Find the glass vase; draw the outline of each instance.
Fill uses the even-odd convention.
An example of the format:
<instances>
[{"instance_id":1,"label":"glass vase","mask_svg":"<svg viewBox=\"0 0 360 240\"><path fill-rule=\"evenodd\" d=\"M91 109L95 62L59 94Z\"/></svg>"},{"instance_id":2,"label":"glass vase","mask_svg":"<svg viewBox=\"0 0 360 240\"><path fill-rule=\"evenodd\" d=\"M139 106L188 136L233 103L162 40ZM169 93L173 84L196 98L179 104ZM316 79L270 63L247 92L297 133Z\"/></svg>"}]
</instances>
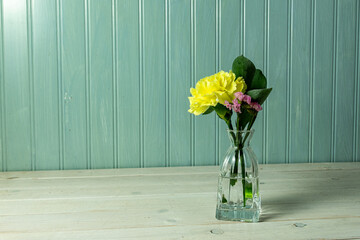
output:
<instances>
[{"instance_id":1,"label":"glass vase","mask_svg":"<svg viewBox=\"0 0 360 240\"><path fill-rule=\"evenodd\" d=\"M250 141L255 130L245 131L228 130L228 134L231 142L231 144L226 154L222 165L221 166L218 181L217 203L216 212L216 218L220 220L251 222L258 222L259 220L261 209L261 200L259 190L259 184L258 165L256 156L250 146Z\"/></svg>"}]
</instances>

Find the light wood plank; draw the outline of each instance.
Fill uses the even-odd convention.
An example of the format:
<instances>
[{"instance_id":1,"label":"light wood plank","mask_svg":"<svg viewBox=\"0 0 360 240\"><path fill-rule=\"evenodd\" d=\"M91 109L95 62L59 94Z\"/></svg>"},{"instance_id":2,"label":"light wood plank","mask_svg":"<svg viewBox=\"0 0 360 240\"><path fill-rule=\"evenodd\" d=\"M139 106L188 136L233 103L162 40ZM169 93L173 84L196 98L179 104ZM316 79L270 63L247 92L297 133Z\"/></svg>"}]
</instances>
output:
<instances>
[{"instance_id":1,"label":"light wood plank","mask_svg":"<svg viewBox=\"0 0 360 240\"><path fill-rule=\"evenodd\" d=\"M85 13L83 0L62 0L60 8L61 15L58 20L61 24L62 33L61 34L61 57L62 61L61 75L62 86L63 90L60 97L63 104L63 119L60 119L63 125L63 147L61 155L63 159L60 159L64 169L87 169L87 150L86 141L87 137L86 128L86 96L84 91L86 84L86 67L85 32Z\"/></svg>"},{"instance_id":2,"label":"light wood plank","mask_svg":"<svg viewBox=\"0 0 360 240\"><path fill-rule=\"evenodd\" d=\"M267 165L261 166L261 189L263 208L260 224L246 224L234 222L217 221L214 216L216 203L217 167L190 167L77 171L17 172L5 173L0 182L0 235L2 240L15 239L179 239L234 239L245 233L244 239L272 239L355 238L360 237L358 226L360 222L360 192L358 183L360 179L360 164L356 163L326 164ZM302 227L295 227L295 223L306 224Z\"/></svg>"},{"instance_id":3,"label":"light wood plank","mask_svg":"<svg viewBox=\"0 0 360 240\"><path fill-rule=\"evenodd\" d=\"M353 156L353 140L354 130L342 126L353 126L354 116L353 104L347 105L347 103L353 103L355 99L354 94L355 81L345 81L342 79L355 79L355 64L356 54L355 49L356 44L355 40L356 26L356 0L349 0L345 1L338 1L338 14L337 25L338 29L337 33L336 58L336 75L335 96L333 96L335 99L335 131L334 159L339 162L354 161Z\"/></svg>"},{"instance_id":4,"label":"light wood plank","mask_svg":"<svg viewBox=\"0 0 360 240\"><path fill-rule=\"evenodd\" d=\"M141 175L170 175L175 174L179 175L184 174L218 173L219 167L217 166L203 166L199 167L182 167L160 168L143 168L121 169L111 169L89 170L77 170L55 171L23 171L3 172L0 176L0 180L13 179L44 178L65 178L69 177L72 178L95 177L118 176ZM313 171L326 171L340 169L360 169L360 162L356 162L354 163L325 163L303 164L283 164L259 165L260 171L265 173L266 172L292 172L308 170Z\"/></svg>"},{"instance_id":5,"label":"light wood plank","mask_svg":"<svg viewBox=\"0 0 360 240\"><path fill-rule=\"evenodd\" d=\"M113 152L114 144L113 137L114 131L113 114L113 83L112 76L113 72L112 65L112 56L113 52L112 45L112 0L105 1L93 0L89 0L89 58L89 86L90 90L89 95L90 103L90 137L91 141L90 146L90 168L114 168L114 156Z\"/></svg>"},{"instance_id":6,"label":"light wood plank","mask_svg":"<svg viewBox=\"0 0 360 240\"><path fill-rule=\"evenodd\" d=\"M169 3L169 75L168 87L169 91L168 97L170 101L166 104L169 106L169 144L169 162L170 166L191 166L191 161L190 157L191 153L191 143L190 139L191 133L191 124L190 122L191 114L186 112L189 108L189 102L187 99L191 85L189 76L191 76L191 49L191 44L189 40L191 35L191 18L190 14L191 10L191 1L171 0Z\"/></svg>"},{"instance_id":7,"label":"light wood plank","mask_svg":"<svg viewBox=\"0 0 360 240\"><path fill-rule=\"evenodd\" d=\"M216 63L215 58L216 43L215 38L216 34L215 30L216 26L216 17L215 19L216 4L216 0L198 0L194 2L194 34L195 42L194 46L195 62L195 82L197 82L204 77L212 75L216 72L215 63ZM215 125L217 116L214 114L206 116L195 116L194 126L195 124L195 130L193 134L195 135L194 144L192 147L196 157L192 160L194 165L208 165L216 163L216 138L217 134ZM195 84L191 87L195 88Z\"/></svg>"},{"instance_id":8,"label":"light wood plank","mask_svg":"<svg viewBox=\"0 0 360 240\"><path fill-rule=\"evenodd\" d=\"M272 126L267 129L266 145L267 153L265 156L265 163L286 163L287 157L287 131L289 131L287 124L287 104L290 104L288 97L289 96L287 87L288 83L287 68L288 70L287 56L288 50L287 35L289 31L289 27L287 22L289 13L287 10L287 6L292 2L290 1L277 1L268 1L269 8L268 13L268 38L270 48L268 50L267 68L268 68L267 78L270 86L274 89L267 100L268 108L268 126Z\"/></svg>"},{"instance_id":9,"label":"light wood plank","mask_svg":"<svg viewBox=\"0 0 360 240\"><path fill-rule=\"evenodd\" d=\"M5 96L3 97L5 109L4 113L5 117L6 131L4 135L6 143L6 153L4 167L3 171L10 170L32 170L32 154L31 131L30 88L29 51L28 47L29 40L28 36L29 30L27 22L28 14L28 10L27 1L23 0L14 0L12 1L3 1L3 14L2 19L3 23L3 47L4 63L3 67L4 75L4 84L3 84Z\"/></svg>"},{"instance_id":10,"label":"light wood plank","mask_svg":"<svg viewBox=\"0 0 360 240\"><path fill-rule=\"evenodd\" d=\"M109 240L114 239L237 239L242 236L243 239L360 239L360 233L357 229L360 223L360 218L347 218L343 219L323 219L322 221L314 220L309 220L301 221L302 224L307 224L303 228L295 227L296 221L277 222L257 224L249 224L226 222L218 222L214 224L202 224L190 226L166 226L146 228L138 227L123 229L116 229L109 228L101 230L92 230L92 229L77 231L54 231L48 228L47 232L30 232L14 233L12 232L2 233L2 239L7 240L24 239L31 240L52 239L56 240L69 239L90 239L92 240L105 238ZM219 234L211 233L214 232Z\"/></svg>"},{"instance_id":11,"label":"light wood plank","mask_svg":"<svg viewBox=\"0 0 360 240\"><path fill-rule=\"evenodd\" d=\"M165 1L161 0L143 0L143 15L144 19L143 40L144 67L143 78L143 102L140 103L143 109L143 166L147 167L160 166L166 166L165 145L166 147L166 122L165 109L166 93L165 84L166 80L165 61ZM126 136L121 136L125 138Z\"/></svg>"},{"instance_id":12,"label":"light wood plank","mask_svg":"<svg viewBox=\"0 0 360 240\"><path fill-rule=\"evenodd\" d=\"M33 164L36 170L49 169L59 169L59 157L58 155L60 151L59 146L59 114L58 77L57 34L57 27L56 8L56 1L51 2L44 0L33 1L32 9L33 13L33 67L34 95L35 143L36 151L35 153L36 159Z\"/></svg>"},{"instance_id":13,"label":"light wood plank","mask_svg":"<svg viewBox=\"0 0 360 240\"><path fill-rule=\"evenodd\" d=\"M118 143L118 154L119 158L117 159L118 167L140 167L140 146L141 138L140 133L141 129L140 124L140 93L142 89L140 90L141 85L139 80L142 73L139 70L142 63L140 63L140 46L139 35L142 24L139 20L139 1L127 0L115 1L116 11L116 26L114 26L116 33L116 51L117 97L117 109L114 110L117 114L118 122L117 121L118 129L117 137ZM127 113L131 112L131 118ZM134 23L129 25L129 22Z\"/></svg>"},{"instance_id":14,"label":"light wood plank","mask_svg":"<svg viewBox=\"0 0 360 240\"><path fill-rule=\"evenodd\" d=\"M309 106L311 98L310 87L310 79L311 81L310 71L311 41L308 40L311 39L311 0L304 0L302 1L293 1L293 9L297 9L297 11L293 11L293 24L289 30L292 34L291 39L291 66L287 66L291 69L291 101L291 105L289 115L290 119L289 120L290 126L288 130L290 133L290 139L286 140L290 142L289 150L289 162L293 163L297 163L306 161L310 161L309 156L309 141L311 141L311 137L308 130L310 127L308 119L311 113L311 110Z\"/></svg>"},{"instance_id":15,"label":"light wood plank","mask_svg":"<svg viewBox=\"0 0 360 240\"><path fill-rule=\"evenodd\" d=\"M333 68L332 64L334 51L333 49L334 33L334 27L333 14L328 14L334 12L334 4L329 4L328 0L316 1L316 10L315 14L316 18L315 25L316 32L315 33L315 47L314 51L315 57L314 63L316 69L314 73L314 124L313 129L314 143L314 162L330 162L332 153L331 139L332 133L332 124L329 120L332 116L332 104L328 104L332 101L333 97L332 92L332 84L330 84L330 79L332 79L332 71L328 70Z\"/></svg>"}]
</instances>

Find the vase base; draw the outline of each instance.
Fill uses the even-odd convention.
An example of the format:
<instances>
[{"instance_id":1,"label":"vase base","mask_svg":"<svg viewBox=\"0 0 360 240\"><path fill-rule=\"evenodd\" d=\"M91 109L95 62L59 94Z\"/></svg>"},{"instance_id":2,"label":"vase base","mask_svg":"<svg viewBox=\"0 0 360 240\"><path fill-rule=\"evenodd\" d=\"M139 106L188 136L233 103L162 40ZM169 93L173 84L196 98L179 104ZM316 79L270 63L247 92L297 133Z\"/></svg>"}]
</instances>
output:
<instances>
[{"instance_id":1,"label":"vase base","mask_svg":"<svg viewBox=\"0 0 360 240\"><path fill-rule=\"evenodd\" d=\"M220 220L231 221L252 222L257 222L259 221L260 213L260 209L247 208L243 208L239 209L229 208L229 206L218 206L216 210L216 219Z\"/></svg>"}]
</instances>

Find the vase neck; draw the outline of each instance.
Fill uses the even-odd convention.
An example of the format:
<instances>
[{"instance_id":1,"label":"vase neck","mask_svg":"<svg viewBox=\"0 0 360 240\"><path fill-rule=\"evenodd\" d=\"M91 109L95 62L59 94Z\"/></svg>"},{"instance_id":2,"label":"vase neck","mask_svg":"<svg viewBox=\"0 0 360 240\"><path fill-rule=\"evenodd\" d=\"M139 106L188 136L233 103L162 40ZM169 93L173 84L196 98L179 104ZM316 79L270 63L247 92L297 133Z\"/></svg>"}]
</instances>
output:
<instances>
[{"instance_id":1,"label":"vase neck","mask_svg":"<svg viewBox=\"0 0 360 240\"><path fill-rule=\"evenodd\" d=\"M248 147L250 144L250 142L254 132L253 128L252 130L239 131L235 130L227 130L230 141L233 147L238 148Z\"/></svg>"}]
</instances>

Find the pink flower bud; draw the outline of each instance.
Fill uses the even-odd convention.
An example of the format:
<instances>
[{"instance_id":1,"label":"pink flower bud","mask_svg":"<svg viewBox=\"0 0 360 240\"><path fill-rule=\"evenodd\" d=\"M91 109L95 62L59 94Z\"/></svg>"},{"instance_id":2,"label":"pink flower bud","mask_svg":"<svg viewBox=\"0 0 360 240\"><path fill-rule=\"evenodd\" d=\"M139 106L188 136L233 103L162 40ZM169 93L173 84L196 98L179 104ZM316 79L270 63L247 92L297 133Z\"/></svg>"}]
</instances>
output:
<instances>
[{"instance_id":1,"label":"pink flower bud","mask_svg":"<svg viewBox=\"0 0 360 240\"><path fill-rule=\"evenodd\" d=\"M241 103L239 103L237 99L234 99L233 102L233 108L235 112L240 113L241 113Z\"/></svg>"},{"instance_id":2,"label":"pink flower bud","mask_svg":"<svg viewBox=\"0 0 360 240\"><path fill-rule=\"evenodd\" d=\"M236 92L234 95L239 101L243 101L244 94L241 92Z\"/></svg>"},{"instance_id":3,"label":"pink flower bud","mask_svg":"<svg viewBox=\"0 0 360 240\"><path fill-rule=\"evenodd\" d=\"M245 102L250 105L251 103L251 97L248 95L244 95L243 100Z\"/></svg>"},{"instance_id":4,"label":"pink flower bud","mask_svg":"<svg viewBox=\"0 0 360 240\"><path fill-rule=\"evenodd\" d=\"M251 103L250 102L250 106L254 109L259 112L259 111L263 110L262 109L261 105L255 102Z\"/></svg>"},{"instance_id":5,"label":"pink flower bud","mask_svg":"<svg viewBox=\"0 0 360 240\"><path fill-rule=\"evenodd\" d=\"M232 110L232 105L227 101L225 101L225 106L230 110Z\"/></svg>"}]
</instances>

